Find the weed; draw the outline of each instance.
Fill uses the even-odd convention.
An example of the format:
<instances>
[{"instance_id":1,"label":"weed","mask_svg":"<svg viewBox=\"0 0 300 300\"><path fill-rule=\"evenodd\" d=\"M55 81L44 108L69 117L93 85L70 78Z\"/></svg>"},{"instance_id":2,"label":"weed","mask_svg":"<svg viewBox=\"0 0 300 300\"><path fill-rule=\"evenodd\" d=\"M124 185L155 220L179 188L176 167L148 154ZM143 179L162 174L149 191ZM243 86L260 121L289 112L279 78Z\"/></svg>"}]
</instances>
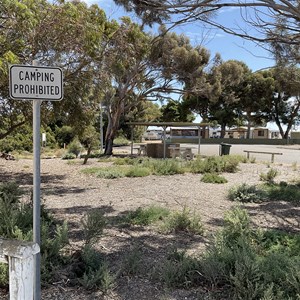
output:
<instances>
[{"instance_id":1,"label":"weed","mask_svg":"<svg viewBox=\"0 0 300 300\"><path fill-rule=\"evenodd\" d=\"M169 215L162 223L160 227L160 229L163 233L167 233L176 232L174 233L183 232L188 232L193 234L197 234L201 235L204 231L203 224L199 215L195 213L191 213L189 209L185 206L181 212L175 212Z\"/></svg>"},{"instance_id":2,"label":"weed","mask_svg":"<svg viewBox=\"0 0 300 300\"><path fill-rule=\"evenodd\" d=\"M202 182L207 183L214 183L219 184L226 183L228 182L226 178L215 173L205 173L201 179Z\"/></svg>"},{"instance_id":3,"label":"weed","mask_svg":"<svg viewBox=\"0 0 300 300\"><path fill-rule=\"evenodd\" d=\"M62 157L63 160L71 160L76 158L77 156L73 153L67 152L69 153L64 154Z\"/></svg>"},{"instance_id":4,"label":"weed","mask_svg":"<svg viewBox=\"0 0 300 300\"><path fill-rule=\"evenodd\" d=\"M149 168L137 166L136 165L131 167L127 170L127 171L125 175L127 177L145 177L150 175L151 174L151 170Z\"/></svg>"},{"instance_id":5,"label":"weed","mask_svg":"<svg viewBox=\"0 0 300 300\"><path fill-rule=\"evenodd\" d=\"M273 184L274 182L275 177L278 175L278 170L274 169L275 168L270 168L270 170L266 173L261 173L260 176L260 180L265 182L269 184Z\"/></svg>"},{"instance_id":6,"label":"weed","mask_svg":"<svg viewBox=\"0 0 300 300\"><path fill-rule=\"evenodd\" d=\"M100 209L95 209L88 211L85 215L81 220L81 223L83 227L83 231L85 244L93 244L102 236L103 232L104 229L107 223L107 221L104 215Z\"/></svg>"},{"instance_id":7,"label":"weed","mask_svg":"<svg viewBox=\"0 0 300 300\"><path fill-rule=\"evenodd\" d=\"M169 287L183 288L187 288L198 285L201 280L201 274L198 272L199 268L199 263L197 259L187 256L185 252L179 251L178 252L175 248L174 252L169 255L167 261L163 264L162 269L162 281Z\"/></svg>"},{"instance_id":8,"label":"weed","mask_svg":"<svg viewBox=\"0 0 300 300\"><path fill-rule=\"evenodd\" d=\"M95 173L97 177L103 178L106 179L113 179L125 177L125 172L124 168L103 168L101 169L97 169L99 170Z\"/></svg>"},{"instance_id":9,"label":"weed","mask_svg":"<svg viewBox=\"0 0 300 300\"><path fill-rule=\"evenodd\" d=\"M168 209L161 207L154 206L150 206L150 207L144 209L140 208L136 209L135 211L131 212L124 218L124 222L128 224L135 225L149 225L154 223L167 217L170 213Z\"/></svg>"},{"instance_id":10,"label":"weed","mask_svg":"<svg viewBox=\"0 0 300 300\"><path fill-rule=\"evenodd\" d=\"M140 270L142 261L142 254L141 250L137 247L136 246L128 252L123 261L123 265L122 270L123 270L123 274L130 275L130 276L138 274Z\"/></svg>"},{"instance_id":11,"label":"weed","mask_svg":"<svg viewBox=\"0 0 300 300\"><path fill-rule=\"evenodd\" d=\"M99 252L98 252L90 245L86 245L83 249L82 254L82 258L85 268L84 273L82 277L78 279L80 284L87 289L93 289L98 288L105 292L106 292L114 286L115 278L111 274L106 263L101 256Z\"/></svg>"}]
</instances>

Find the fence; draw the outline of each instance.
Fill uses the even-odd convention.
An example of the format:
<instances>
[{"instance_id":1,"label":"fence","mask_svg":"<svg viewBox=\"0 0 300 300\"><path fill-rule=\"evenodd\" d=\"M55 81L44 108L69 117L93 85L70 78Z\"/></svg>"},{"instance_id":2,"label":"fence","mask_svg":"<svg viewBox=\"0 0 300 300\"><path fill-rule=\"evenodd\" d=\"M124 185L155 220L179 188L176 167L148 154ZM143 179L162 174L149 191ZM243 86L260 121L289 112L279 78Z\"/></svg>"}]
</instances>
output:
<instances>
[{"instance_id":1,"label":"fence","mask_svg":"<svg viewBox=\"0 0 300 300\"><path fill-rule=\"evenodd\" d=\"M34 287L34 255L39 253L40 249L38 244L31 242L27 242L14 240L0 239L0 262L9 264L9 290L10 300L32 300L34 295L33 291Z\"/></svg>"}]
</instances>

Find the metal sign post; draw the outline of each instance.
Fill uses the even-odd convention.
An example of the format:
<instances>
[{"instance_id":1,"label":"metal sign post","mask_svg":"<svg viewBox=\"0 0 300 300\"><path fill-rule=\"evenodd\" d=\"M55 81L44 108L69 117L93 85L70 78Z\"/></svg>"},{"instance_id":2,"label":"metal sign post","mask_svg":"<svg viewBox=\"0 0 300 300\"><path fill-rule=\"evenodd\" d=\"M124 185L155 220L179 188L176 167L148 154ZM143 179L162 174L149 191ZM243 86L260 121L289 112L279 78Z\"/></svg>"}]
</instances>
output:
<instances>
[{"instance_id":1,"label":"metal sign post","mask_svg":"<svg viewBox=\"0 0 300 300\"><path fill-rule=\"evenodd\" d=\"M40 246L41 242L40 229L40 216L41 212L40 195L40 186L41 182L40 169L40 151L41 147L40 136L41 135L40 128L40 113L42 100L46 100L55 101L62 100L63 96L63 79L61 68L43 67L36 66L35 61L33 66L14 65L10 67L9 78L9 84L10 96L12 99L21 100L27 99L33 101L33 241ZM41 285L40 262L41 262L40 251L35 255L34 264L34 300L41 300Z\"/></svg>"},{"instance_id":2,"label":"metal sign post","mask_svg":"<svg viewBox=\"0 0 300 300\"><path fill-rule=\"evenodd\" d=\"M33 163L33 241L41 247L40 226L40 212L41 208L40 201L40 185L41 181L40 176L40 118L41 100L33 100L33 148L34 152ZM41 285L41 280L40 267L41 255L39 251L34 258L34 300L38 300L41 299L41 293L40 289Z\"/></svg>"}]
</instances>

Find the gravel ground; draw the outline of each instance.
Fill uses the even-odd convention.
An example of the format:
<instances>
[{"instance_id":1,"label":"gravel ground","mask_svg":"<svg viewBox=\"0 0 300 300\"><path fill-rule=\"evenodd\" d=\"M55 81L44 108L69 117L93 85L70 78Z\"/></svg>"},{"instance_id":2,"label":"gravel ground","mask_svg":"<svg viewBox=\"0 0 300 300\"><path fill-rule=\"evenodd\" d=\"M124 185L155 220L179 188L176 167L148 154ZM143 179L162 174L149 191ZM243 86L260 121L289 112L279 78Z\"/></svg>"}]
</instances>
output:
<instances>
[{"instance_id":1,"label":"gravel ground","mask_svg":"<svg viewBox=\"0 0 300 300\"><path fill-rule=\"evenodd\" d=\"M59 159L41 159L41 195L46 208L53 212L56 218L69 221L71 245L75 249L81 245L80 219L91 208L101 208L108 218L114 218L122 215L139 207L145 207L151 205L157 205L169 208L173 210L180 210L186 206L200 214L204 223L206 233L204 237L192 237L185 235L175 235L163 236L148 228L123 229L111 227L107 228L99 246L102 252L106 254L113 266L117 267L125 253L129 253L136 244L141 245L145 260L166 255L167 249L173 246L186 250L190 253L196 253L202 250L208 242L208 237L219 229L222 224L224 212L234 205L226 197L230 187L243 183L254 184L259 183L259 174L266 173L271 165L265 163L241 164L240 169L237 173L223 175L229 182L225 184L206 184L200 181L201 175L188 174L169 176L151 176L140 178L101 179L90 175L82 174L81 169L106 165L108 164L89 158L88 165L82 166L82 160L77 159L72 163ZM124 276L118 279L116 287L107 295L102 295L100 291L89 293L79 288L72 288L67 285L67 273L65 278L55 284L43 289L43 299L70 299L77 300L81 299L134 300L145 299L149 300L160 299L176 300L183 299L206 299L200 290L176 291L165 290L162 286L151 283L141 276L128 277ZM248 204L244 206L249 212L255 225L265 228L281 228L300 232L300 208L285 202L276 203ZM32 187L32 160L19 159L14 161L0 160L0 182L14 180L22 186L29 189ZM284 163L276 163L271 166L279 171L278 181L289 181L296 178L300 179L300 169L296 164ZM7 299L3 295L1 299Z\"/></svg>"}]
</instances>

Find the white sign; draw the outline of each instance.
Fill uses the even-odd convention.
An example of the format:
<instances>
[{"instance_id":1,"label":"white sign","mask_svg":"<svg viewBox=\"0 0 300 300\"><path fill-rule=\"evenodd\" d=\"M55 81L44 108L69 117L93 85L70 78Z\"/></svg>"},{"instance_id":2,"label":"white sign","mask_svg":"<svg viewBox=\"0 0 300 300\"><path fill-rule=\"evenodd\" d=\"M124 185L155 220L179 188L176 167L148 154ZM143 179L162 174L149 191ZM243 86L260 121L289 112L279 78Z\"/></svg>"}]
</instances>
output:
<instances>
[{"instance_id":1,"label":"white sign","mask_svg":"<svg viewBox=\"0 0 300 300\"><path fill-rule=\"evenodd\" d=\"M49 100L61 100L63 97L63 77L61 68L51 67L28 66L20 65L13 65L10 67L9 78L9 82L10 97L13 99L27 99L34 100L32 99Z\"/></svg>"}]
</instances>

